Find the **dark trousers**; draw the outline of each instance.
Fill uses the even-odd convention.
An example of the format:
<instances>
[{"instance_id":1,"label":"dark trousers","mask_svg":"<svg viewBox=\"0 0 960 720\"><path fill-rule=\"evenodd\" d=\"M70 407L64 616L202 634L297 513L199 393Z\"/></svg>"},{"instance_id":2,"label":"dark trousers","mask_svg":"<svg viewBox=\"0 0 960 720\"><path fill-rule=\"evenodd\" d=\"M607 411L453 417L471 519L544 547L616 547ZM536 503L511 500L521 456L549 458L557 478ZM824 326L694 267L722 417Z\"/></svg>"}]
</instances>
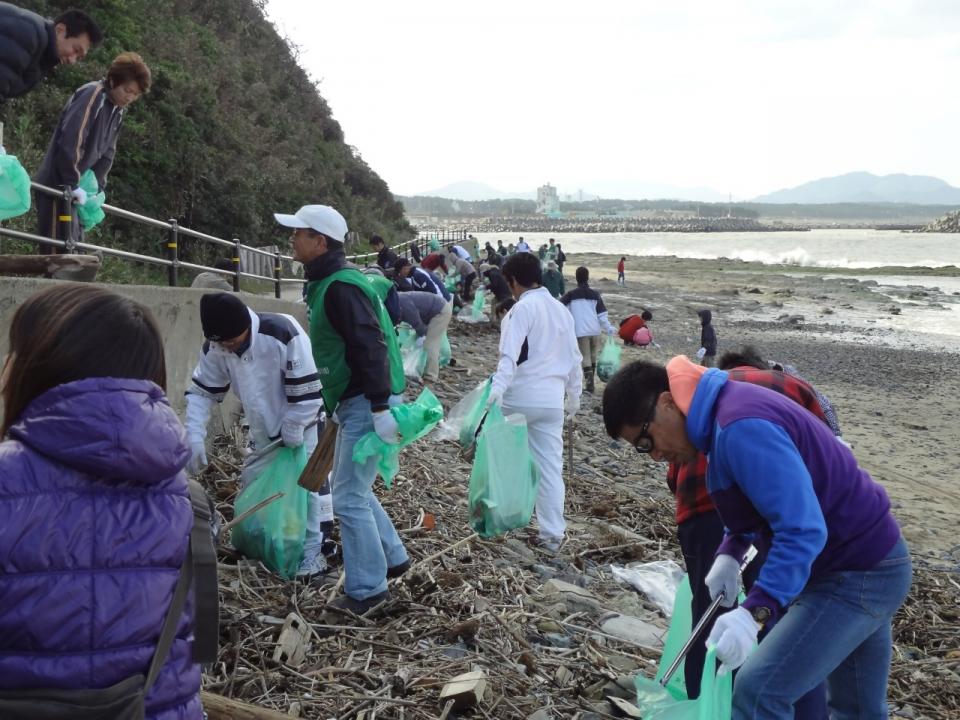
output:
<instances>
[{"instance_id":1,"label":"dark trousers","mask_svg":"<svg viewBox=\"0 0 960 720\"><path fill-rule=\"evenodd\" d=\"M472 285L477 276L476 273L471 273L462 278L462 295L464 299L468 301L473 299L474 294L472 291Z\"/></svg>"},{"instance_id":2,"label":"dark trousers","mask_svg":"<svg viewBox=\"0 0 960 720\"><path fill-rule=\"evenodd\" d=\"M678 525L678 539L684 559L692 592L691 610L692 624L696 624L710 606L711 600L705 580L714 560L716 552L724 536L724 525L717 512L713 511L697 515ZM706 652L706 640L713 626L712 621L707 626L686 657L684 665L685 679L688 698L693 699L699 697L701 680ZM794 706L796 720L825 720L828 716L826 701L826 685L822 684L799 700ZM749 590L757 578L763 563L763 557L759 554L743 573L744 587Z\"/></svg>"}]
</instances>

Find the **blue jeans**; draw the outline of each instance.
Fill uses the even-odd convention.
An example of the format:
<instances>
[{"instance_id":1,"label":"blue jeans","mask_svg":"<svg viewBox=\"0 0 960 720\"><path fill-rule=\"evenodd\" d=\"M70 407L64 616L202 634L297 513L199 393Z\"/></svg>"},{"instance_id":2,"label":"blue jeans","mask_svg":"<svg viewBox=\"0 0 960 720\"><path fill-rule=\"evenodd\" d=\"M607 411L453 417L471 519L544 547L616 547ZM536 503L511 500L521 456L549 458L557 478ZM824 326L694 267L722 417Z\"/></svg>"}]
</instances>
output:
<instances>
[{"instance_id":1,"label":"blue jeans","mask_svg":"<svg viewBox=\"0 0 960 720\"><path fill-rule=\"evenodd\" d=\"M901 538L885 558L870 570L833 572L810 581L785 614L741 668L735 680L732 720L792 719L796 701L826 679L828 690L828 704L832 720L878 720L887 718L887 687L892 645L892 618L908 594L912 578L911 560L905 541Z\"/></svg>"},{"instance_id":2,"label":"blue jeans","mask_svg":"<svg viewBox=\"0 0 960 720\"><path fill-rule=\"evenodd\" d=\"M335 445L332 475L332 497L335 516L339 519L345 579L344 586L346 594L356 600L362 600L387 591L386 571L388 567L396 566L407 560L407 553L397 532L372 490L377 474L374 457L361 465L352 461L354 445L366 434L374 431L370 402L364 396L356 396L340 402L335 414L339 427ZM395 396L390 399L391 405L400 404L400 398Z\"/></svg>"}]
</instances>

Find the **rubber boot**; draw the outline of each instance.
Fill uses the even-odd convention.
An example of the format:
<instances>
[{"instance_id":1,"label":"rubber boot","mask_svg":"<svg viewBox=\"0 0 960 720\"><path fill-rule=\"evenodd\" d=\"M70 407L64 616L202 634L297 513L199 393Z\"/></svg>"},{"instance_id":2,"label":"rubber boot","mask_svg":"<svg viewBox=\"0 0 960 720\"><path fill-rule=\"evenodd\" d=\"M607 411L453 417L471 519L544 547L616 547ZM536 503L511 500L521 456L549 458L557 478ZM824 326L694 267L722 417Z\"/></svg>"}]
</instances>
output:
<instances>
[{"instance_id":1,"label":"rubber boot","mask_svg":"<svg viewBox=\"0 0 960 720\"><path fill-rule=\"evenodd\" d=\"M583 367L584 381L584 391L590 394L594 393L595 389L594 378L595 366Z\"/></svg>"}]
</instances>

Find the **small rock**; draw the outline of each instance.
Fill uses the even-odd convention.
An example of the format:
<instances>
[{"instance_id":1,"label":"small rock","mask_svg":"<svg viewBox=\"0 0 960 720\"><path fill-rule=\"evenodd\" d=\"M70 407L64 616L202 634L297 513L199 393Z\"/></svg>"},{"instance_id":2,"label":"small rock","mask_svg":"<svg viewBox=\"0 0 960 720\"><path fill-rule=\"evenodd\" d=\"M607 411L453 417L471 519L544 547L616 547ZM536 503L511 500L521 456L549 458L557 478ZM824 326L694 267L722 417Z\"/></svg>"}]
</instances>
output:
<instances>
[{"instance_id":1,"label":"small rock","mask_svg":"<svg viewBox=\"0 0 960 720\"><path fill-rule=\"evenodd\" d=\"M559 595L570 608L585 609L591 611L598 610L601 605L599 599L589 591L576 585L556 579L551 579L542 586L541 593L545 596Z\"/></svg>"},{"instance_id":2,"label":"small rock","mask_svg":"<svg viewBox=\"0 0 960 720\"><path fill-rule=\"evenodd\" d=\"M563 649L568 649L572 647L574 641L570 637L561 633L545 633L543 636L543 640L550 646Z\"/></svg>"},{"instance_id":3,"label":"small rock","mask_svg":"<svg viewBox=\"0 0 960 720\"><path fill-rule=\"evenodd\" d=\"M553 620L545 619L537 622L536 626L541 633L563 633L563 628L560 624Z\"/></svg>"},{"instance_id":4,"label":"small rock","mask_svg":"<svg viewBox=\"0 0 960 720\"><path fill-rule=\"evenodd\" d=\"M664 630L635 617L624 615L620 615L607 620L601 624L601 630L605 633L637 645L654 648L662 646Z\"/></svg>"}]
</instances>

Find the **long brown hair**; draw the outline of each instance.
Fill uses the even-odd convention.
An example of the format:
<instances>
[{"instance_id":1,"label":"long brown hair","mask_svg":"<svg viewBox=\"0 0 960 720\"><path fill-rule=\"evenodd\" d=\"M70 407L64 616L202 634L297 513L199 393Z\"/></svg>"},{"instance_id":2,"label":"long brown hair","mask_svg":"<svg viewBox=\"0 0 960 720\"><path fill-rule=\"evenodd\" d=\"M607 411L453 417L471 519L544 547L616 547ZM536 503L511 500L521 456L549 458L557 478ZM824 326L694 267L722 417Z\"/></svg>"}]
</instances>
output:
<instances>
[{"instance_id":1,"label":"long brown hair","mask_svg":"<svg viewBox=\"0 0 960 720\"><path fill-rule=\"evenodd\" d=\"M55 386L90 377L112 377L150 380L166 390L166 371L162 338L154 318L147 308L132 300L95 286L78 283L56 285L32 295L14 313L9 332L9 354L4 369L5 382L2 389L4 404L4 420L1 434L5 434L32 400Z\"/></svg>"}]
</instances>

